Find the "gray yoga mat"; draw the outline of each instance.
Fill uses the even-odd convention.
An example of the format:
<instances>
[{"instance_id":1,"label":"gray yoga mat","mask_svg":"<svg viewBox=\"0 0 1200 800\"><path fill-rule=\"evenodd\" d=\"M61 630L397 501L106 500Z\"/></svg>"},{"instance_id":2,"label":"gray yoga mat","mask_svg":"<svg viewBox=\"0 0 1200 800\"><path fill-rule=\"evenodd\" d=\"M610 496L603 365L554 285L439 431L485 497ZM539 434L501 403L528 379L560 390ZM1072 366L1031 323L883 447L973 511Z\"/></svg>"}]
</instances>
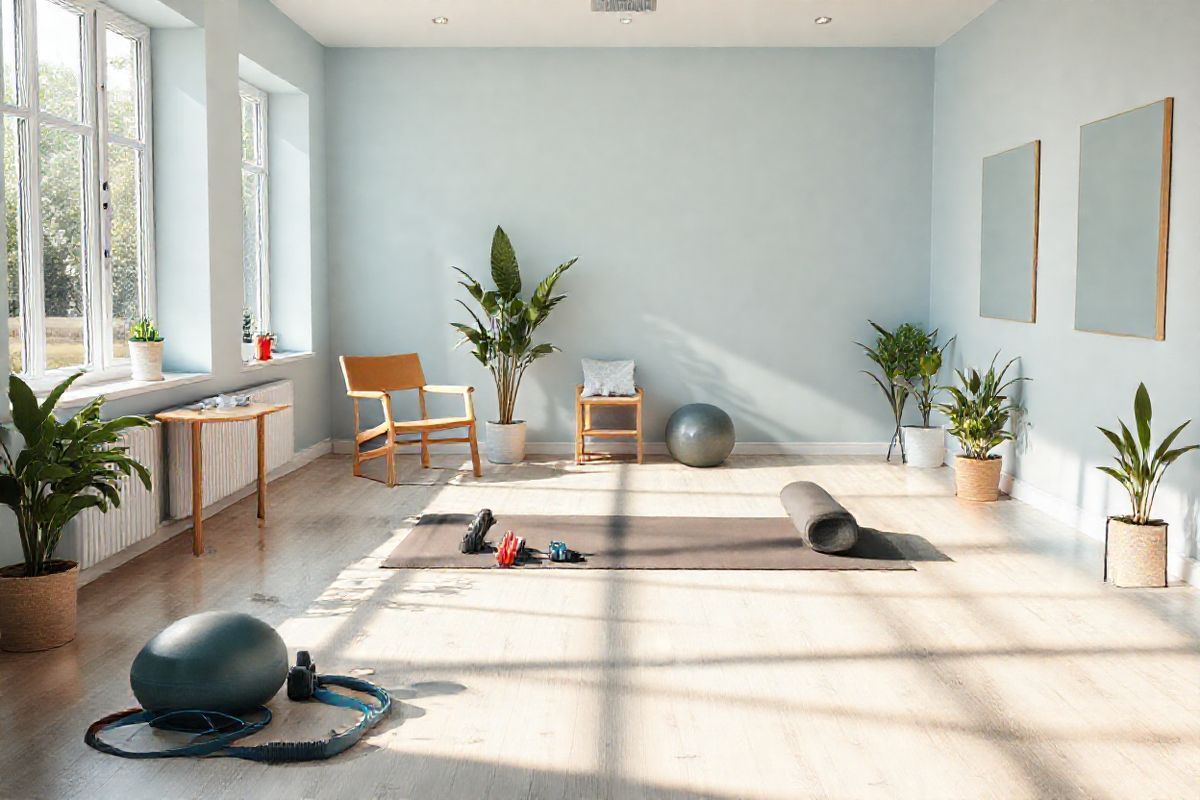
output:
<instances>
[{"instance_id":1,"label":"gray yoga mat","mask_svg":"<svg viewBox=\"0 0 1200 800\"><path fill-rule=\"evenodd\" d=\"M848 552L836 555L819 553L806 545L788 517L754 518L510 515L497 513L497 522L486 538L494 546L508 529L525 538L530 546L544 551L551 540L560 540L585 555L586 562L574 564L553 563L540 556L522 568L543 568L742 570L911 570L908 558L921 557L920 548L912 545L908 536L862 528L858 543ZM494 553L462 554L458 545L472 514L425 514L382 564L386 568L409 569L497 568Z\"/></svg>"},{"instance_id":2,"label":"gray yoga mat","mask_svg":"<svg viewBox=\"0 0 1200 800\"><path fill-rule=\"evenodd\" d=\"M854 517L824 489L815 483L806 481L789 483L781 492L781 502L798 532L813 549L823 553L844 553L854 548L861 532Z\"/></svg>"}]
</instances>

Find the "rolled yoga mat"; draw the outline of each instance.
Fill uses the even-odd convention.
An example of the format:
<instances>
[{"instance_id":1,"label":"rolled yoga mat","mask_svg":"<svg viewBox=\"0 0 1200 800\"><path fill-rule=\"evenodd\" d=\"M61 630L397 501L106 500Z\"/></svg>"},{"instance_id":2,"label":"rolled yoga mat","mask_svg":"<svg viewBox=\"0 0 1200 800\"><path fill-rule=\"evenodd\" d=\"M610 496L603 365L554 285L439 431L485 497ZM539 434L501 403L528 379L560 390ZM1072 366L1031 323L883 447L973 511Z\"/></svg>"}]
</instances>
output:
<instances>
[{"instance_id":1,"label":"rolled yoga mat","mask_svg":"<svg viewBox=\"0 0 1200 800\"><path fill-rule=\"evenodd\" d=\"M813 550L823 553L842 553L854 547L859 537L859 527L854 517L823 488L813 482L799 481L788 484L781 492L781 501L795 527Z\"/></svg>"}]
</instances>

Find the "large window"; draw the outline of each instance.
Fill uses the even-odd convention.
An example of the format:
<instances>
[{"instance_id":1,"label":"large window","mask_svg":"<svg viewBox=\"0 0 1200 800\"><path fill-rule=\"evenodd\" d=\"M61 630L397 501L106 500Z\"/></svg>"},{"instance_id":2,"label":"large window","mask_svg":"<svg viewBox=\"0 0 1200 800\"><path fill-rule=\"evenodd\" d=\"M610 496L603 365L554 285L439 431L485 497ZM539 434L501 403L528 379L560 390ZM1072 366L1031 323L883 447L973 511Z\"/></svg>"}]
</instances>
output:
<instances>
[{"instance_id":1,"label":"large window","mask_svg":"<svg viewBox=\"0 0 1200 800\"><path fill-rule=\"evenodd\" d=\"M241 86L242 147L243 249L243 267L244 307L253 318L256 330L270 331L268 232L267 94L244 81Z\"/></svg>"},{"instance_id":2,"label":"large window","mask_svg":"<svg viewBox=\"0 0 1200 800\"><path fill-rule=\"evenodd\" d=\"M0 0L0 19L3 80L3 172L7 248L8 316L10 369L38 383L50 382L80 367L101 376L127 369L127 330L130 319L154 313L152 229L148 30L92 0Z\"/></svg>"}]
</instances>

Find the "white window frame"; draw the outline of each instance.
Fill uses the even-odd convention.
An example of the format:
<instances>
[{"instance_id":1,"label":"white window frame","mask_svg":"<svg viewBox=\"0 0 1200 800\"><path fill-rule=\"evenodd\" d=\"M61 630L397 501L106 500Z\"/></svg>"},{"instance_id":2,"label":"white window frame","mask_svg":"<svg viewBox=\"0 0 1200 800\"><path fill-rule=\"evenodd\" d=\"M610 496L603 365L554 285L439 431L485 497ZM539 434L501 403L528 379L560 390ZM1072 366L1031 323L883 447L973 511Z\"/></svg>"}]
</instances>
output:
<instances>
[{"instance_id":1,"label":"white window frame","mask_svg":"<svg viewBox=\"0 0 1200 800\"><path fill-rule=\"evenodd\" d=\"M130 371L128 359L115 360L112 345L112 308L111 217L106 179L108 143L119 143L139 151L141 160L139 199L140 247L139 304L143 315L154 317L156 301L155 283L149 28L94 0L44 0L81 16L81 84L82 122L68 121L41 109L37 83L38 66L36 32L37 0L15 0L15 63L16 105L0 102L0 114L17 118L21 217L19 228L20 285L24 347L22 376L36 389L46 389L82 368L86 373L82 383L127 377ZM43 125L81 135L84 141L82 247L85 365L45 369L46 352L40 192L40 134ZM138 85L139 137L135 140L109 131L107 115L105 32L110 29L134 40L137 45L135 76ZM0 46L12 40L5 34Z\"/></svg>"},{"instance_id":2,"label":"white window frame","mask_svg":"<svg viewBox=\"0 0 1200 800\"><path fill-rule=\"evenodd\" d=\"M256 110L255 132L257 140L256 150L260 157L258 162L245 160L244 153L241 164L243 180L247 173L258 176L259 184L257 216L260 235L257 245L257 283L258 289L257 308L252 309L259 331L271 332L270 319L269 196L268 109L268 93L245 81L240 81L239 112L239 134L241 130L242 119L240 105L242 97L251 100Z\"/></svg>"}]
</instances>

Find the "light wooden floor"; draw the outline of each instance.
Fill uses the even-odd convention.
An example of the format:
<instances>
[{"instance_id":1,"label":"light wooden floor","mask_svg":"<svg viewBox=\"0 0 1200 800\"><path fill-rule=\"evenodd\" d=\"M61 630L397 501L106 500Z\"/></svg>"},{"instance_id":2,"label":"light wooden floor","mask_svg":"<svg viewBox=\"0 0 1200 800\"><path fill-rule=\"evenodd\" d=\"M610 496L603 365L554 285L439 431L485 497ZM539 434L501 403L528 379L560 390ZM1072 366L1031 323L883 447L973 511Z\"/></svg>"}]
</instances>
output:
<instances>
[{"instance_id":1,"label":"light wooden floor","mask_svg":"<svg viewBox=\"0 0 1200 800\"><path fill-rule=\"evenodd\" d=\"M1017 501L974 506L950 497L950 474L913 472L868 458L742 457L717 470L691 470L659 459L637 466L536 463L487 471L480 482L443 468L423 473L411 459L400 467L403 478L434 485L388 488L350 475L349 460L330 456L272 485L270 526L258 531L251 498L218 515L205 529L211 552L193 560L181 536L82 589L78 641L57 651L32 656L0 655L0 796L62 798L225 797L610 798L1179 798L1200 797L1200 596L1192 588L1120 592L1100 584L1100 547ZM358 750L334 762L276 768L232 760L125 761L89 751L80 739L88 721L132 704L126 671L147 637L183 614L210 609L247 610L276 625L292 648L311 648L322 671L370 674L402 699L398 715ZM560 512L680 515L779 515L778 490L799 477L821 481L871 527L922 535L952 560L920 563L914 572L387 571L375 568L420 511L472 511L484 505L514 513ZM270 738L311 738L345 717L279 696Z\"/></svg>"}]
</instances>

